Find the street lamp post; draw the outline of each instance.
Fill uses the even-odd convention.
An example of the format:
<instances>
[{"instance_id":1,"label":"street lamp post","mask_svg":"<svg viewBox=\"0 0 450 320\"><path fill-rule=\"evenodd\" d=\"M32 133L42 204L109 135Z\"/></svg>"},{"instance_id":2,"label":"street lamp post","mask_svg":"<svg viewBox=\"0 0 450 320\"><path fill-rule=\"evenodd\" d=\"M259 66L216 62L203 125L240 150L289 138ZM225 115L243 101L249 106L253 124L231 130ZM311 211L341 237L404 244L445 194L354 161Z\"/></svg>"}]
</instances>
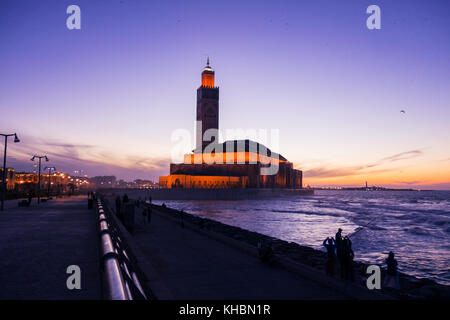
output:
<instances>
[{"instance_id":1,"label":"street lamp post","mask_svg":"<svg viewBox=\"0 0 450 320\"><path fill-rule=\"evenodd\" d=\"M44 158L47 163L49 161L48 157L44 155L42 156L34 155L31 159L31 161L34 161L36 157L37 158L39 159L39 163L38 180L38 205L40 202L40 198L41 176L41 162L42 158L43 160Z\"/></svg>"},{"instance_id":2,"label":"street lamp post","mask_svg":"<svg viewBox=\"0 0 450 320\"><path fill-rule=\"evenodd\" d=\"M3 181L2 179L3 184L2 187L3 187L1 195L1 211L5 210L4 209L4 202L6 198L7 187L6 178L6 159L7 145L7 141L8 137L13 136L14 136L14 142L16 143L20 142L19 138L18 138L16 133L12 134L0 134L0 136L4 136L5 138L4 152L3 167Z\"/></svg>"},{"instance_id":3,"label":"street lamp post","mask_svg":"<svg viewBox=\"0 0 450 320\"><path fill-rule=\"evenodd\" d=\"M44 170L48 170L48 198L50 198L50 192L51 176L51 171L52 169L54 173L56 170L56 168L54 167L45 167Z\"/></svg>"}]
</instances>

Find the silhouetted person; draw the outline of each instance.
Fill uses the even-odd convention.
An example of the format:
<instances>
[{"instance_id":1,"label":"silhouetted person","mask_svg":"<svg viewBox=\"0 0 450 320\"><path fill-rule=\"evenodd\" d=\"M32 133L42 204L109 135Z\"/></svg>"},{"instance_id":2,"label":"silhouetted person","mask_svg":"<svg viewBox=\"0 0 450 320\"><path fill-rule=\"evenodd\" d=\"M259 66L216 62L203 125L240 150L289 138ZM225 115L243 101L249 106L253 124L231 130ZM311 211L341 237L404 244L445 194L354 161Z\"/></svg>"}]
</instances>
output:
<instances>
[{"instance_id":1,"label":"silhouetted person","mask_svg":"<svg viewBox=\"0 0 450 320\"><path fill-rule=\"evenodd\" d=\"M31 192L29 192L28 195L28 205L30 205L32 201L32 198L33 196Z\"/></svg>"},{"instance_id":2,"label":"silhouetted person","mask_svg":"<svg viewBox=\"0 0 450 320\"><path fill-rule=\"evenodd\" d=\"M152 202L152 198L153 197L149 196L149 201L150 205Z\"/></svg>"},{"instance_id":3,"label":"silhouetted person","mask_svg":"<svg viewBox=\"0 0 450 320\"><path fill-rule=\"evenodd\" d=\"M398 265L397 260L393 257L395 256L393 252L391 250L388 255L388 257L385 261L387 266L387 269L385 281L384 280L383 286L388 287L394 287L397 289L399 289ZM393 280L394 282L394 286L390 285Z\"/></svg>"},{"instance_id":4,"label":"silhouetted person","mask_svg":"<svg viewBox=\"0 0 450 320\"><path fill-rule=\"evenodd\" d=\"M161 207L164 208L166 208L166 206L164 202Z\"/></svg>"},{"instance_id":5,"label":"silhouetted person","mask_svg":"<svg viewBox=\"0 0 450 320\"><path fill-rule=\"evenodd\" d=\"M127 194L124 194L123 199L124 200L122 200L124 204L129 202L129 199Z\"/></svg>"},{"instance_id":6,"label":"silhouetted person","mask_svg":"<svg viewBox=\"0 0 450 320\"><path fill-rule=\"evenodd\" d=\"M342 238L342 229L340 228L339 227L338 231L335 236L336 252L337 257L339 261L341 260L342 250L342 243L343 239Z\"/></svg>"},{"instance_id":7,"label":"silhouetted person","mask_svg":"<svg viewBox=\"0 0 450 320\"><path fill-rule=\"evenodd\" d=\"M121 199L119 195L117 195L115 200L116 210L116 215L119 215L121 208Z\"/></svg>"},{"instance_id":8,"label":"silhouetted person","mask_svg":"<svg viewBox=\"0 0 450 320\"><path fill-rule=\"evenodd\" d=\"M347 237L349 236L345 236L342 241L342 245L341 266L341 277L345 279L345 280L349 280L353 281L354 280L353 273L353 265L354 253L352 249L352 245L351 240Z\"/></svg>"},{"instance_id":9,"label":"silhouetted person","mask_svg":"<svg viewBox=\"0 0 450 320\"><path fill-rule=\"evenodd\" d=\"M331 237L327 237L323 242L324 247L327 249L326 275L334 275L335 263L336 256L335 255L336 244L335 240Z\"/></svg>"}]
</instances>

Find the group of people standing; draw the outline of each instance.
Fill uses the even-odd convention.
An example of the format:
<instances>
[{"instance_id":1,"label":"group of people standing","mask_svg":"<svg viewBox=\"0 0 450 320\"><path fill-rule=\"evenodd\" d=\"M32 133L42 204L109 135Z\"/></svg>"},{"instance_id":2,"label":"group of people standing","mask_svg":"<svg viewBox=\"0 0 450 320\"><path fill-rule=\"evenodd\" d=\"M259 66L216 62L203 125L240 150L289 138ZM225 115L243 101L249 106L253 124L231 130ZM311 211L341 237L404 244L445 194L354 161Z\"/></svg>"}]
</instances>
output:
<instances>
[{"instance_id":1,"label":"group of people standing","mask_svg":"<svg viewBox=\"0 0 450 320\"><path fill-rule=\"evenodd\" d=\"M122 208L122 206L129 202L129 198L128 197L125 193L121 199L120 195L117 195L115 199L116 215L122 222L123 224L124 220L124 214Z\"/></svg>"},{"instance_id":2,"label":"group of people standing","mask_svg":"<svg viewBox=\"0 0 450 320\"><path fill-rule=\"evenodd\" d=\"M334 238L332 237L328 237L322 242L327 251L327 260L325 270L327 275L334 276L336 262L338 262L340 269L340 277L345 280L354 281L353 263L355 255L352 246L352 242L348 236L342 236L342 230L340 227ZM387 267L385 279L383 285L399 289L399 285L398 264L394 254L391 250L388 255L388 257L385 261Z\"/></svg>"},{"instance_id":3,"label":"group of people standing","mask_svg":"<svg viewBox=\"0 0 450 320\"><path fill-rule=\"evenodd\" d=\"M336 260L339 264L340 268L340 274L341 278L347 280L354 281L353 264L354 257L354 253L352 249L352 242L348 236L342 236L342 230L340 227L334 238L332 237L327 237L323 242L324 247L326 248L327 252L326 275L334 275L335 270Z\"/></svg>"},{"instance_id":4,"label":"group of people standing","mask_svg":"<svg viewBox=\"0 0 450 320\"><path fill-rule=\"evenodd\" d=\"M124 205L129 202L129 199L127 194L124 194L121 200L120 194L119 196L118 194L115 199L116 214L119 219L122 220L123 220L122 204L124 204Z\"/></svg>"},{"instance_id":5,"label":"group of people standing","mask_svg":"<svg viewBox=\"0 0 450 320\"><path fill-rule=\"evenodd\" d=\"M152 211L151 207L146 206L140 206L144 203L152 204L151 203L153 198L149 197L149 199L146 198L144 202L140 199L135 201L135 204L134 202L136 208L140 208L142 207L142 215L144 219L144 223L150 223L151 221L151 215ZM129 203L129 198L127 194L124 194L122 198L118 195L116 196L115 201L116 210L116 214L121 221L123 221L124 217L124 213L122 207L126 206L124 205L128 203Z\"/></svg>"}]
</instances>

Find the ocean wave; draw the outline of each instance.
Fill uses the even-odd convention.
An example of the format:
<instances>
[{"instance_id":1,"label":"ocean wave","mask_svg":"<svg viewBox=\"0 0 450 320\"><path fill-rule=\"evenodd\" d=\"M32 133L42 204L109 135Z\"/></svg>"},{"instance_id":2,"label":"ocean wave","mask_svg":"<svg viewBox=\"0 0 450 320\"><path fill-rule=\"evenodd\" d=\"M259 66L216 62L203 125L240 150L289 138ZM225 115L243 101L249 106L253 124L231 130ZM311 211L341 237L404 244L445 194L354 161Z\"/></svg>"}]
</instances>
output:
<instances>
[{"instance_id":1,"label":"ocean wave","mask_svg":"<svg viewBox=\"0 0 450 320\"><path fill-rule=\"evenodd\" d=\"M299 210L281 210L274 209L270 210L273 212L286 213L291 213L308 215L325 216L342 217L342 214L330 212L315 212Z\"/></svg>"},{"instance_id":2,"label":"ocean wave","mask_svg":"<svg viewBox=\"0 0 450 320\"><path fill-rule=\"evenodd\" d=\"M421 235L425 236L429 235L429 231L423 228L419 227L415 226L417 227L405 228L404 231L415 235Z\"/></svg>"},{"instance_id":3,"label":"ocean wave","mask_svg":"<svg viewBox=\"0 0 450 320\"><path fill-rule=\"evenodd\" d=\"M438 226L442 226L446 225L450 223L449 221L439 220L437 221L435 221L434 224Z\"/></svg>"}]
</instances>

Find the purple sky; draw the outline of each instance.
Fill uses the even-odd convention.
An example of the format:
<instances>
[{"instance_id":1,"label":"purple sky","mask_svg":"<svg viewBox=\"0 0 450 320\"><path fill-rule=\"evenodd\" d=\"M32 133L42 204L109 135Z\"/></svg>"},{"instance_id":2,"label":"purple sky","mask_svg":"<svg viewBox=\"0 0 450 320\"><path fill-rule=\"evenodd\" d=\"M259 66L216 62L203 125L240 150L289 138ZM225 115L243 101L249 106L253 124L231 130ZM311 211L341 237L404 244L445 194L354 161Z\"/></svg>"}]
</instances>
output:
<instances>
[{"instance_id":1,"label":"purple sky","mask_svg":"<svg viewBox=\"0 0 450 320\"><path fill-rule=\"evenodd\" d=\"M448 19L449 1L210 1L140 1L136 0L44 1L1 0L0 5L0 133L17 132L23 142L8 145L8 165L20 170L30 170L32 164L29 158L35 153L47 153L57 168L68 172L81 169L90 175L114 174L120 178L154 178L167 173L172 148L171 133L178 128L194 130L196 90L200 83L200 74L208 55L216 72L216 83L220 88L220 128L279 129L281 142L275 149L304 171L311 184L362 184L367 180L388 185L428 186L450 189L450 105L450 24ZM382 30L366 29L366 7L375 3L381 7ZM81 7L81 30L67 30L66 25L66 7L75 3Z\"/></svg>"}]
</instances>

